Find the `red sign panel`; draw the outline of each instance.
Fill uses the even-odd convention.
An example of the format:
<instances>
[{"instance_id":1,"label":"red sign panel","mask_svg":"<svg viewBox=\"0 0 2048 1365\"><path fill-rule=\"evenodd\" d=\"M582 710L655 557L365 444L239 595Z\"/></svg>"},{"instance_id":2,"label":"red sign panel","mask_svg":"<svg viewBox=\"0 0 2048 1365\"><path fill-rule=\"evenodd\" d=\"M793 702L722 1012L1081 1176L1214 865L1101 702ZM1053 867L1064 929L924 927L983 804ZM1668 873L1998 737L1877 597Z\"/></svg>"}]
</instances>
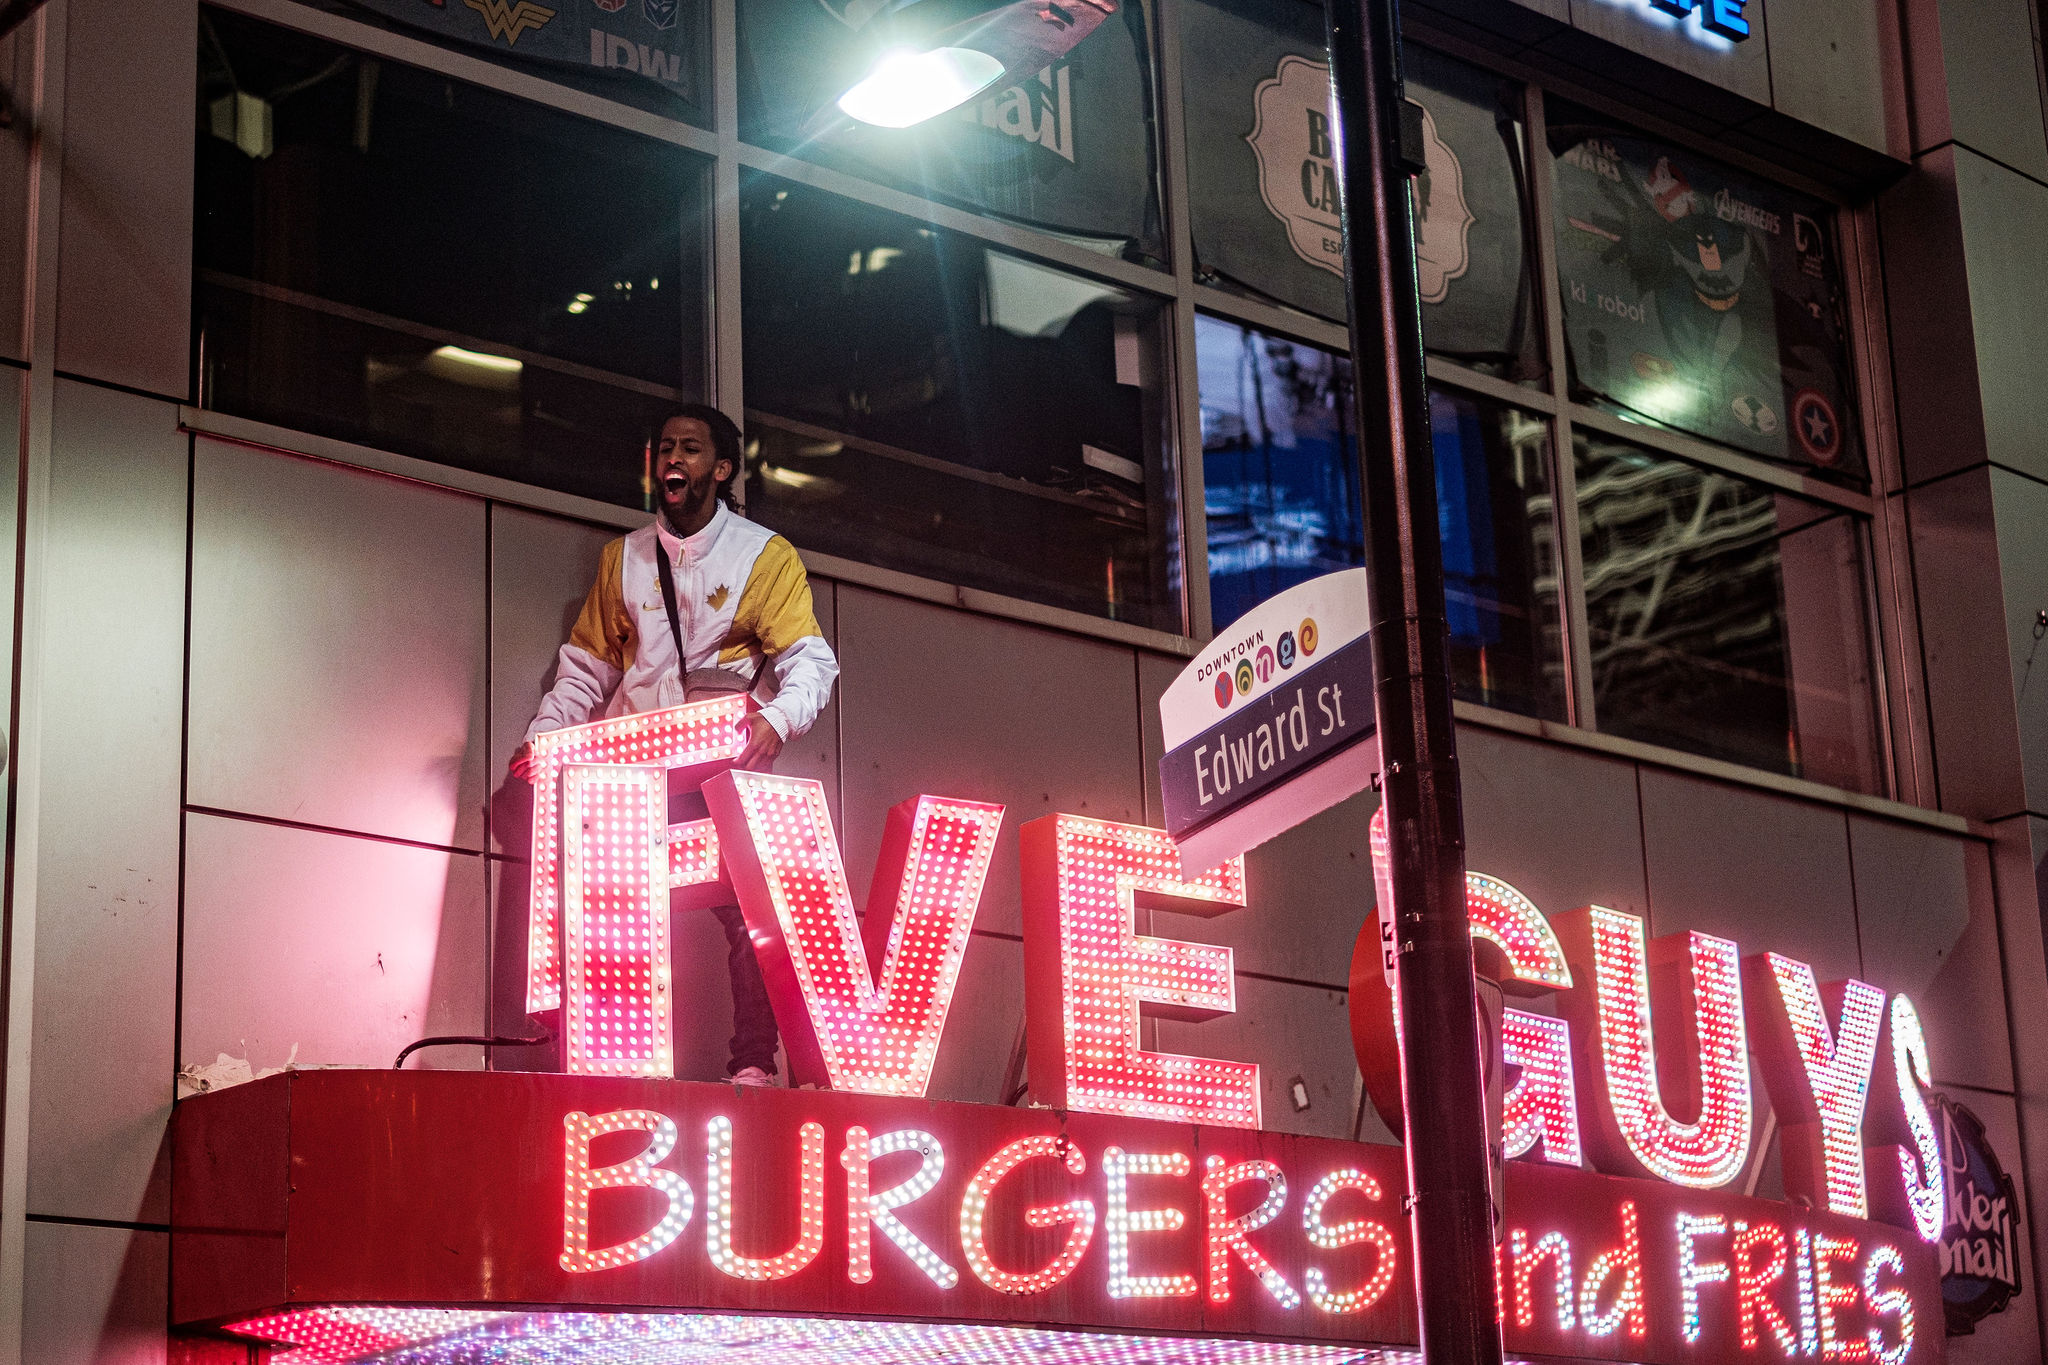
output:
<instances>
[{"instance_id":1,"label":"red sign panel","mask_svg":"<svg viewBox=\"0 0 2048 1365\"><path fill-rule=\"evenodd\" d=\"M1122 1332L1404 1346L1416 1341L1400 1149L1236 1128L848 1094L607 1077L435 1072L314 1072L283 1076L182 1102L174 1119L174 1318L183 1325L231 1326L313 1304L442 1305L470 1309L593 1308L1046 1325ZM1911 1234L1888 1226L1718 1193L1520 1162L1512 1166L1499 1280L1511 1351L1659 1363L1790 1359L1934 1362L1943 1356L1934 1252Z\"/></svg>"}]
</instances>

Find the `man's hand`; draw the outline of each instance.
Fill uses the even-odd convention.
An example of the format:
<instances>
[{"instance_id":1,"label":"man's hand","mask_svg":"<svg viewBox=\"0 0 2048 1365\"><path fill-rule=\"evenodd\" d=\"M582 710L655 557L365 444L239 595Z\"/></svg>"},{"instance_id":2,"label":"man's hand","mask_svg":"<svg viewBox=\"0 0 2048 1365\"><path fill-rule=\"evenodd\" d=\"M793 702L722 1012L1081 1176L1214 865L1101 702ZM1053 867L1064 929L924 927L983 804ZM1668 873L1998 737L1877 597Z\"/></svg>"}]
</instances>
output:
<instances>
[{"instance_id":1,"label":"man's hand","mask_svg":"<svg viewBox=\"0 0 2048 1365\"><path fill-rule=\"evenodd\" d=\"M747 717L748 736L745 747L734 765L741 770L766 771L784 746L782 737L765 715L757 712Z\"/></svg>"},{"instance_id":2,"label":"man's hand","mask_svg":"<svg viewBox=\"0 0 2048 1365\"><path fill-rule=\"evenodd\" d=\"M509 766L512 775L531 784L536 776L537 768L532 752L531 742L520 744L511 756Z\"/></svg>"}]
</instances>

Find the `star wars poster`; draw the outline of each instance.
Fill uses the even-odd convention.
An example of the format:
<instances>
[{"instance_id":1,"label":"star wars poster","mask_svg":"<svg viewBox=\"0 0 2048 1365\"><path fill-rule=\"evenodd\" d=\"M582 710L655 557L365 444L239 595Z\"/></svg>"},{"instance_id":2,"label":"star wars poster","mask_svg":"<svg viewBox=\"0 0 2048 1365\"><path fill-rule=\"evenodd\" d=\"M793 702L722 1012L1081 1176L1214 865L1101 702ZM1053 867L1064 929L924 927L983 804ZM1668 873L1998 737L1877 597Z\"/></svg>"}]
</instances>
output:
<instances>
[{"instance_id":1,"label":"star wars poster","mask_svg":"<svg viewBox=\"0 0 2048 1365\"><path fill-rule=\"evenodd\" d=\"M1185 0L1183 50L1192 222L1198 268L1203 274L1336 321L1344 318L1343 266L1323 6L1297 0ZM1428 347L1474 365L1523 371L1534 360L1526 303L1527 254L1513 89L1486 72L1412 45L1404 56L1409 95L1425 108L1426 173L1418 179L1418 263Z\"/></svg>"},{"instance_id":2,"label":"star wars poster","mask_svg":"<svg viewBox=\"0 0 2048 1365\"><path fill-rule=\"evenodd\" d=\"M1844 306L1828 217L1820 203L1740 175L1707 158L1592 122L1560 117L1549 132L1556 165L1556 231L1567 344L1575 388L1622 411L1761 456L1856 480L1866 473L1850 403Z\"/></svg>"},{"instance_id":3,"label":"star wars poster","mask_svg":"<svg viewBox=\"0 0 2048 1365\"><path fill-rule=\"evenodd\" d=\"M883 0L746 0L739 8L741 133L747 140L900 187L1048 229L1094 238L1163 261L1152 154L1153 122L1146 55L1150 44L1149 5L1130 0L1056 64L1019 78L1007 77L950 113L906 129L885 129L858 123L838 113L835 100L866 71L875 56L877 27L893 16Z\"/></svg>"}]
</instances>

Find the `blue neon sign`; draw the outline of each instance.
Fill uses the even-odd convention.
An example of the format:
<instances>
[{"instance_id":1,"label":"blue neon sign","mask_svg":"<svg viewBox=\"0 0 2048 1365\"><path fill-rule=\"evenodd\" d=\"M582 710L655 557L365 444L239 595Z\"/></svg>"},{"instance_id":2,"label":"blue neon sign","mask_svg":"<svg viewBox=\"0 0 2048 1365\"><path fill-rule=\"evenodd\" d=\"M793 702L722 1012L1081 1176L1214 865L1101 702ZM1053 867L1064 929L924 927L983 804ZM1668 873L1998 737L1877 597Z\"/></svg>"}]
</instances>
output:
<instances>
[{"instance_id":1,"label":"blue neon sign","mask_svg":"<svg viewBox=\"0 0 2048 1365\"><path fill-rule=\"evenodd\" d=\"M1698 9L1702 27L1707 31L1732 41L1741 41L1750 36L1751 26L1743 12L1748 0L1647 0L1654 10L1682 19Z\"/></svg>"}]
</instances>

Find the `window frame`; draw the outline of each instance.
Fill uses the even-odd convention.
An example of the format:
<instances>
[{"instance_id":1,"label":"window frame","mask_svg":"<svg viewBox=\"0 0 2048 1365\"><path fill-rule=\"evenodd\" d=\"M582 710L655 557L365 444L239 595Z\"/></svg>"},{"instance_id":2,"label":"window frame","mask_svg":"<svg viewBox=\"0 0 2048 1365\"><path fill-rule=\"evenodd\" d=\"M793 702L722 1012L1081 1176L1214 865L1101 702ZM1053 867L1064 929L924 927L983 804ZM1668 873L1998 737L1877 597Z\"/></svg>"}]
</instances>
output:
<instances>
[{"instance_id":1,"label":"window frame","mask_svg":"<svg viewBox=\"0 0 2048 1365\"><path fill-rule=\"evenodd\" d=\"M1934 798L1923 703L1910 684L1919 631L1904 561L1901 486L1890 401L1891 374L1871 211L1807 179L1412 21L1404 38L1521 83L1537 320L1548 378L1540 387L1511 383L1432 354L1426 365L1430 382L1515 406L1551 424L1549 470L1557 517L1560 628L1566 655L1565 720L1542 728L1599 748L1668 756L1684 766L1722 768L1773 784L1812 784L1600 734L1593 702L1573 457L1573 430L1583 425L1670 456L1845 509L1864 527L1866 597L1883 790L1847 796L1932 805ZM1557 282L1553 168L1546 150L1546 95L1563 97L1642 131L1826 200L1833 208L1849 316L1858 426L1870 468L1868 493L1675 432L1632 422L1570 399ZM709 0L710 126L706 128L615 101L439 42L289 0L206 0L217 7L662 141L708 158L711 166L711 224L706 266L709 402L737 416L743 413L739 192L741 176L765 173L938 226L1060 270L1158 298L1165 313L1163 393L1181 581L1180 632L1151 630L1048 605L834 561L848 579L978 609L1184 656L1211 637L1195 319L1198 312L1327 350L1348 351L1348 330L1338 323L1196 282L1190 219L1180 0L1151 0L1153 47L1148 71L1159 142L1154 154L1166 258L1164 268L1123 260L1060 237L742 141L738 134L737 7L741 0ZM597 505L535 485L529 501L588 518ZM1525 718L1460 702L1460 714L1520 730Z\"/></svg>"}]
</instances>

